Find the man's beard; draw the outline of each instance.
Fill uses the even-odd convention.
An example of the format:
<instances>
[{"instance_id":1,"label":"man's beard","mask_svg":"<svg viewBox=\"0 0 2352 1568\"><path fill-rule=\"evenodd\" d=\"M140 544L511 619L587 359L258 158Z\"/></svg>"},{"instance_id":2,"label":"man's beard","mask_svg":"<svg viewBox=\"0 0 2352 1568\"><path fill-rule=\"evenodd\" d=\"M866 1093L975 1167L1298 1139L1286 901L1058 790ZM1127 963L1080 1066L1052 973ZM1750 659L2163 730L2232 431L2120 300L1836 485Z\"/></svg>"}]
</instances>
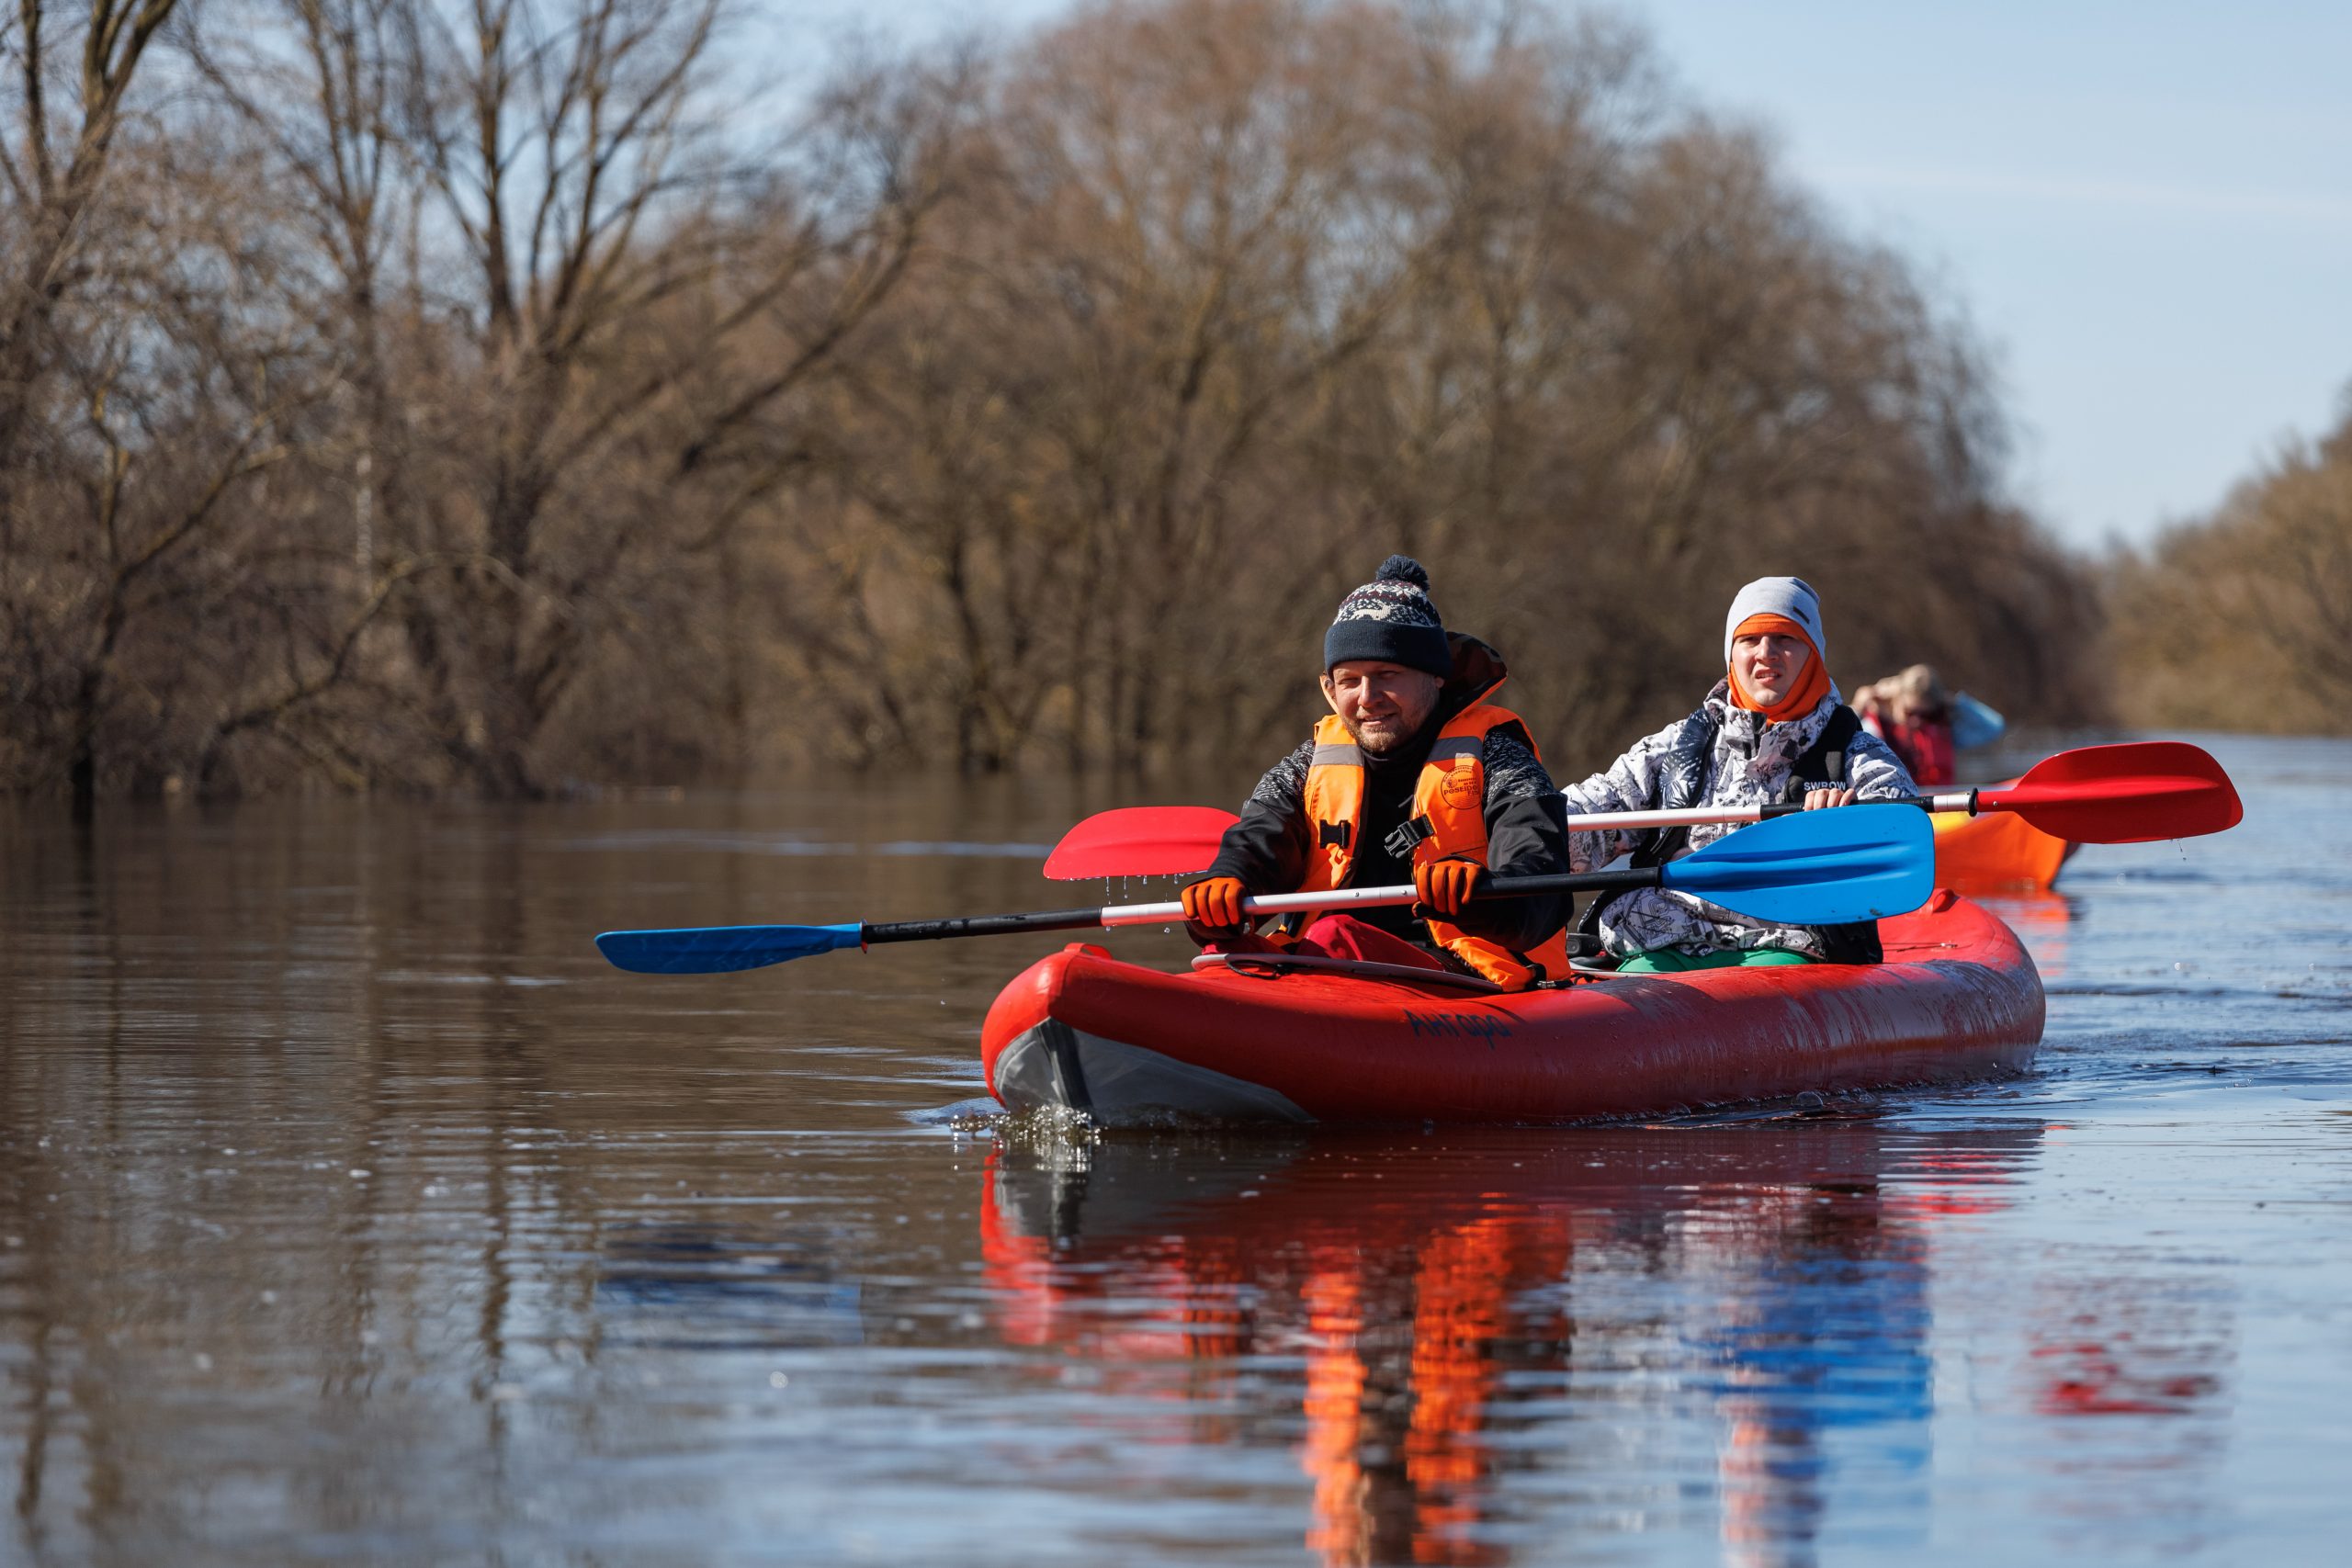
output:
<instances>
[{"instance_id":1,"label":"man's beard","mask_svg":"<svg viewBox=\"0 0 2352 1568\"><path fill-rule=\"evenodd\" d=\"M1342 723L1366 758L1384 760L1410 750L1430 728L1430 715L1424 715L1419 722L1409 730L1396 729L1383 737L1368 737L1357 723L1341 716Z\"/></svg>"}]
</instances>

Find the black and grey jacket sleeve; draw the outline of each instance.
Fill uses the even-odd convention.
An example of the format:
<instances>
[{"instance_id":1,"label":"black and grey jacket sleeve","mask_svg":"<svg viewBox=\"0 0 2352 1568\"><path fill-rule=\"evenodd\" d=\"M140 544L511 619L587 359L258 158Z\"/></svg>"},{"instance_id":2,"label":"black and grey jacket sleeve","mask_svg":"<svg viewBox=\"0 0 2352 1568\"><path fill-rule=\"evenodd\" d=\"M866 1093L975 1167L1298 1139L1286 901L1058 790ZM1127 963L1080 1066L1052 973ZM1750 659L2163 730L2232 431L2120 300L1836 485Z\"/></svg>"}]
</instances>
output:
<instances>
[{"instance_id":1,"label":"black and grey jacket sleeve","mask_svg":"<svg viewBox=\"0 0 2352 1568\"><path fill-rule=\"evenodd\" d=\"M1240 811L1238 821L1225 832L1217 856L1203 877L1237 876L1252 894L1295 890L1306 879L1310 846L1310 830L1305 806L1306 784L1315 748L1310 740L1280 761L1263 775Z\"/></svg>"}]
</instances>

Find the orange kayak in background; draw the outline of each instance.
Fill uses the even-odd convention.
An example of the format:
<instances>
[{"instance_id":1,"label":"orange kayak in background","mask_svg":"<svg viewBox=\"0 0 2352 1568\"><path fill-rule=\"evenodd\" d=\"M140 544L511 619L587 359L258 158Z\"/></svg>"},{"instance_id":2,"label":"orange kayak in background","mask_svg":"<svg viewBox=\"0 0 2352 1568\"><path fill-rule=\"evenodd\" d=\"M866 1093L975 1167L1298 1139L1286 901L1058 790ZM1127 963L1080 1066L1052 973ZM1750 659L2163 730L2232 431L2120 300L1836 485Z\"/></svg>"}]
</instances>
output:
<instances>
[{"instance_id":1,"label":"orange kayak in background","mask_svg":"<svg viewBox=\"0 0 2352 1568\"><path fill-rule=\"evenodd\" d=\"M2077 845L2042 831L2014 812L1999 811L1972 817L1952 812L1933 815L1937 884L1966 893L2012 889L2047 889Z\"/></svg>"}]
</instances>

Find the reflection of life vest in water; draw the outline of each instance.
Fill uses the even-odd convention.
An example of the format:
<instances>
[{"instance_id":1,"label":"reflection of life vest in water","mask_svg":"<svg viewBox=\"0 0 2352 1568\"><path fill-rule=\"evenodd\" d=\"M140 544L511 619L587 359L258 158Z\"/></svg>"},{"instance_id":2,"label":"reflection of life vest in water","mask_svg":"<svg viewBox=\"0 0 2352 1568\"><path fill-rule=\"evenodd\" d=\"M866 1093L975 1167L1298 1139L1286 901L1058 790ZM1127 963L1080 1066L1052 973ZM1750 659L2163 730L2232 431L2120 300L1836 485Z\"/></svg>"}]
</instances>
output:
<instances>
[{"instance_id":1,"label":"reflection of life vest in water","mask_svg":"<svg viewBox=\"0 0 2352 1568\"><path fill-rule=\"evenodd\" d=\"M1487 864L1484 750L1487 734L1509 726L1527 739L1525 725L1509 709L1483 703L1466 708L1442 728L1418 776L1408 831L1417 838L1410 855L1415 868L1445 858L1464 858ZM1326 716L1316 728L1313 759L1305 787L1305 808L1317 841L1301 891L1318 892L1349 886L1363 830L1365 771L1362 750L1338 716ZM1540 978L1566 979L1570 968L1564 932L1553 934L1532 953L1521 953L1496 941L1470 935L1448 922L1432 919L1427 922L1431 940L1476 972L1509 989L1520 989Z\"/></svg>"},{"instance_id":2,"label":"reflection of life vest in water","mask_svg":"<svg viewBox=\"0 0 2352 1568\"><path fill-rule=\"evenodd\" d=\"M1470 1567L1504 1561L1505 1553L1473 1532L1487 1518L1495 1460L1486 1431L1508 1357L1532 1356L1545 1366L1565 1358L1567 1329L1553 1306L1532 1317L1513 1304L1519 1292L1568 1273L1575 1211L1555 1207L1434 1226L1406 1210L1385 1210L1372 1227L1280 1217L1280 1234L1257 1246L1247 1231L1138 1235L1118 1247L1121 1268L1057 1251L1052 1236L1023 1232L1001 1202L994 1155L979 1217L984 1272L1000 1299L1001 1333L1014 1345L1069 1347L1114 1369L1107 1382L1148 1397L1156 1391L1135 1374L1178 1358L1230 1372L1243 1356L1305 1341L1301 1465L1314 1486L1306 1546L1331 1565L1398 1561ZM1186 1436L1220 1441L1232 1434L1191 1423ZM1251 1283L1262 1291L1246 1313L1236 1305ZM1138 1292L1155 1304L1143 1313L1121 1298ZM1221 1402L1188 1381L1188 1397Z\"/></svg>"},{"instance_id":3,"label":"reflection of life vest in water","mask_svg":"<svg viewBox=\"0 0 2352 1568\"><path fill-rule=\"evenodd\" d=\"M1301 1294L1309 1336L1301 1465L1314 1483L1314 1516L1306 1544L1331 1565L1402 1561L1467 1567L1506 1561L1507 1553L1473 1533L1486 1517L1494 1458L1485 1431L1502 1372L1502 1347L1566 1337L1562 1324L1532 1325L1513 1314L1513 1296L1531 1282L1563 1277L1572 1249L1571 1215L1555 1211L1487 1217L1440 1230L1400 1257L1371 1256L1353 1245L1317 1245ZM1397 1347L1393 1328L1408 1312L1410 1337Z\"/></svg>"}]
</instances>

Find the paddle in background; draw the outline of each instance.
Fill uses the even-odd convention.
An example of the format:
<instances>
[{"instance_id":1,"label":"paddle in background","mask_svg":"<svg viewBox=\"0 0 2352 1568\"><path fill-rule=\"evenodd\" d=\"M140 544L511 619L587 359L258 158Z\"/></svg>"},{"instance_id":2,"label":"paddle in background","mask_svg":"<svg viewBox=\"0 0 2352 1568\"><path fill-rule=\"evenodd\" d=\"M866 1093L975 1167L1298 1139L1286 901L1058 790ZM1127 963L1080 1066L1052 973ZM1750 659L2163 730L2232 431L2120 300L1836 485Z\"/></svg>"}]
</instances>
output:
<instances>
[{"instance_id":1,"label":"paddle in background","mask_svg":"<svg viewBox=\"0 0 2352 1568\"><path fill-rule=\"evenodd\" d=\"M1662 866L1489 880L1480 897L1665 886L1697 896L1748 918L1778 924L1828 925L1905 913L1925 902L1933 887L1933 838L1925 817L1912 813L1815 811L1758 825ZM809 926L747 926L604 932L595 939L602 953L618 968L644 974L709 974L755 968L831 951L882 942L1182 922L1182 905L1172 902L878 924L858 922ZM1412 904L1418 896L1410 885L1250 897L1243 908L1258 915Z\"/></svg>"},{"instance_id":2,"label":"paddle in background","mask_svg":"<svg viewBox=\"0 0 2352 1568\"><path fill-rule=\"evenodd\" d=\"M2000 788L1940 792L1913 799L1864 805L1915 805L1934 812L2010 812L2051 836L2081 843L2122 843L2202 836L2225 830L2243 818L2242 805L2226 773L2211 755L2190 743L2158 741L2095 746L2060 752L2037 764L2014 784ZM1200 807L1122 808L1099 814L1076 825L1047 857L1046 875L1065 880L1125 875L1191 874L1204 870L1214 858L1222 834L1237 818L1230 813ZM1769 806L1596 814L1567 818L1571 830L1755 822L1803 813L1802 802ZM1130 846L1148 850L1129 862Z\"/></svg>"}]
</instances>

